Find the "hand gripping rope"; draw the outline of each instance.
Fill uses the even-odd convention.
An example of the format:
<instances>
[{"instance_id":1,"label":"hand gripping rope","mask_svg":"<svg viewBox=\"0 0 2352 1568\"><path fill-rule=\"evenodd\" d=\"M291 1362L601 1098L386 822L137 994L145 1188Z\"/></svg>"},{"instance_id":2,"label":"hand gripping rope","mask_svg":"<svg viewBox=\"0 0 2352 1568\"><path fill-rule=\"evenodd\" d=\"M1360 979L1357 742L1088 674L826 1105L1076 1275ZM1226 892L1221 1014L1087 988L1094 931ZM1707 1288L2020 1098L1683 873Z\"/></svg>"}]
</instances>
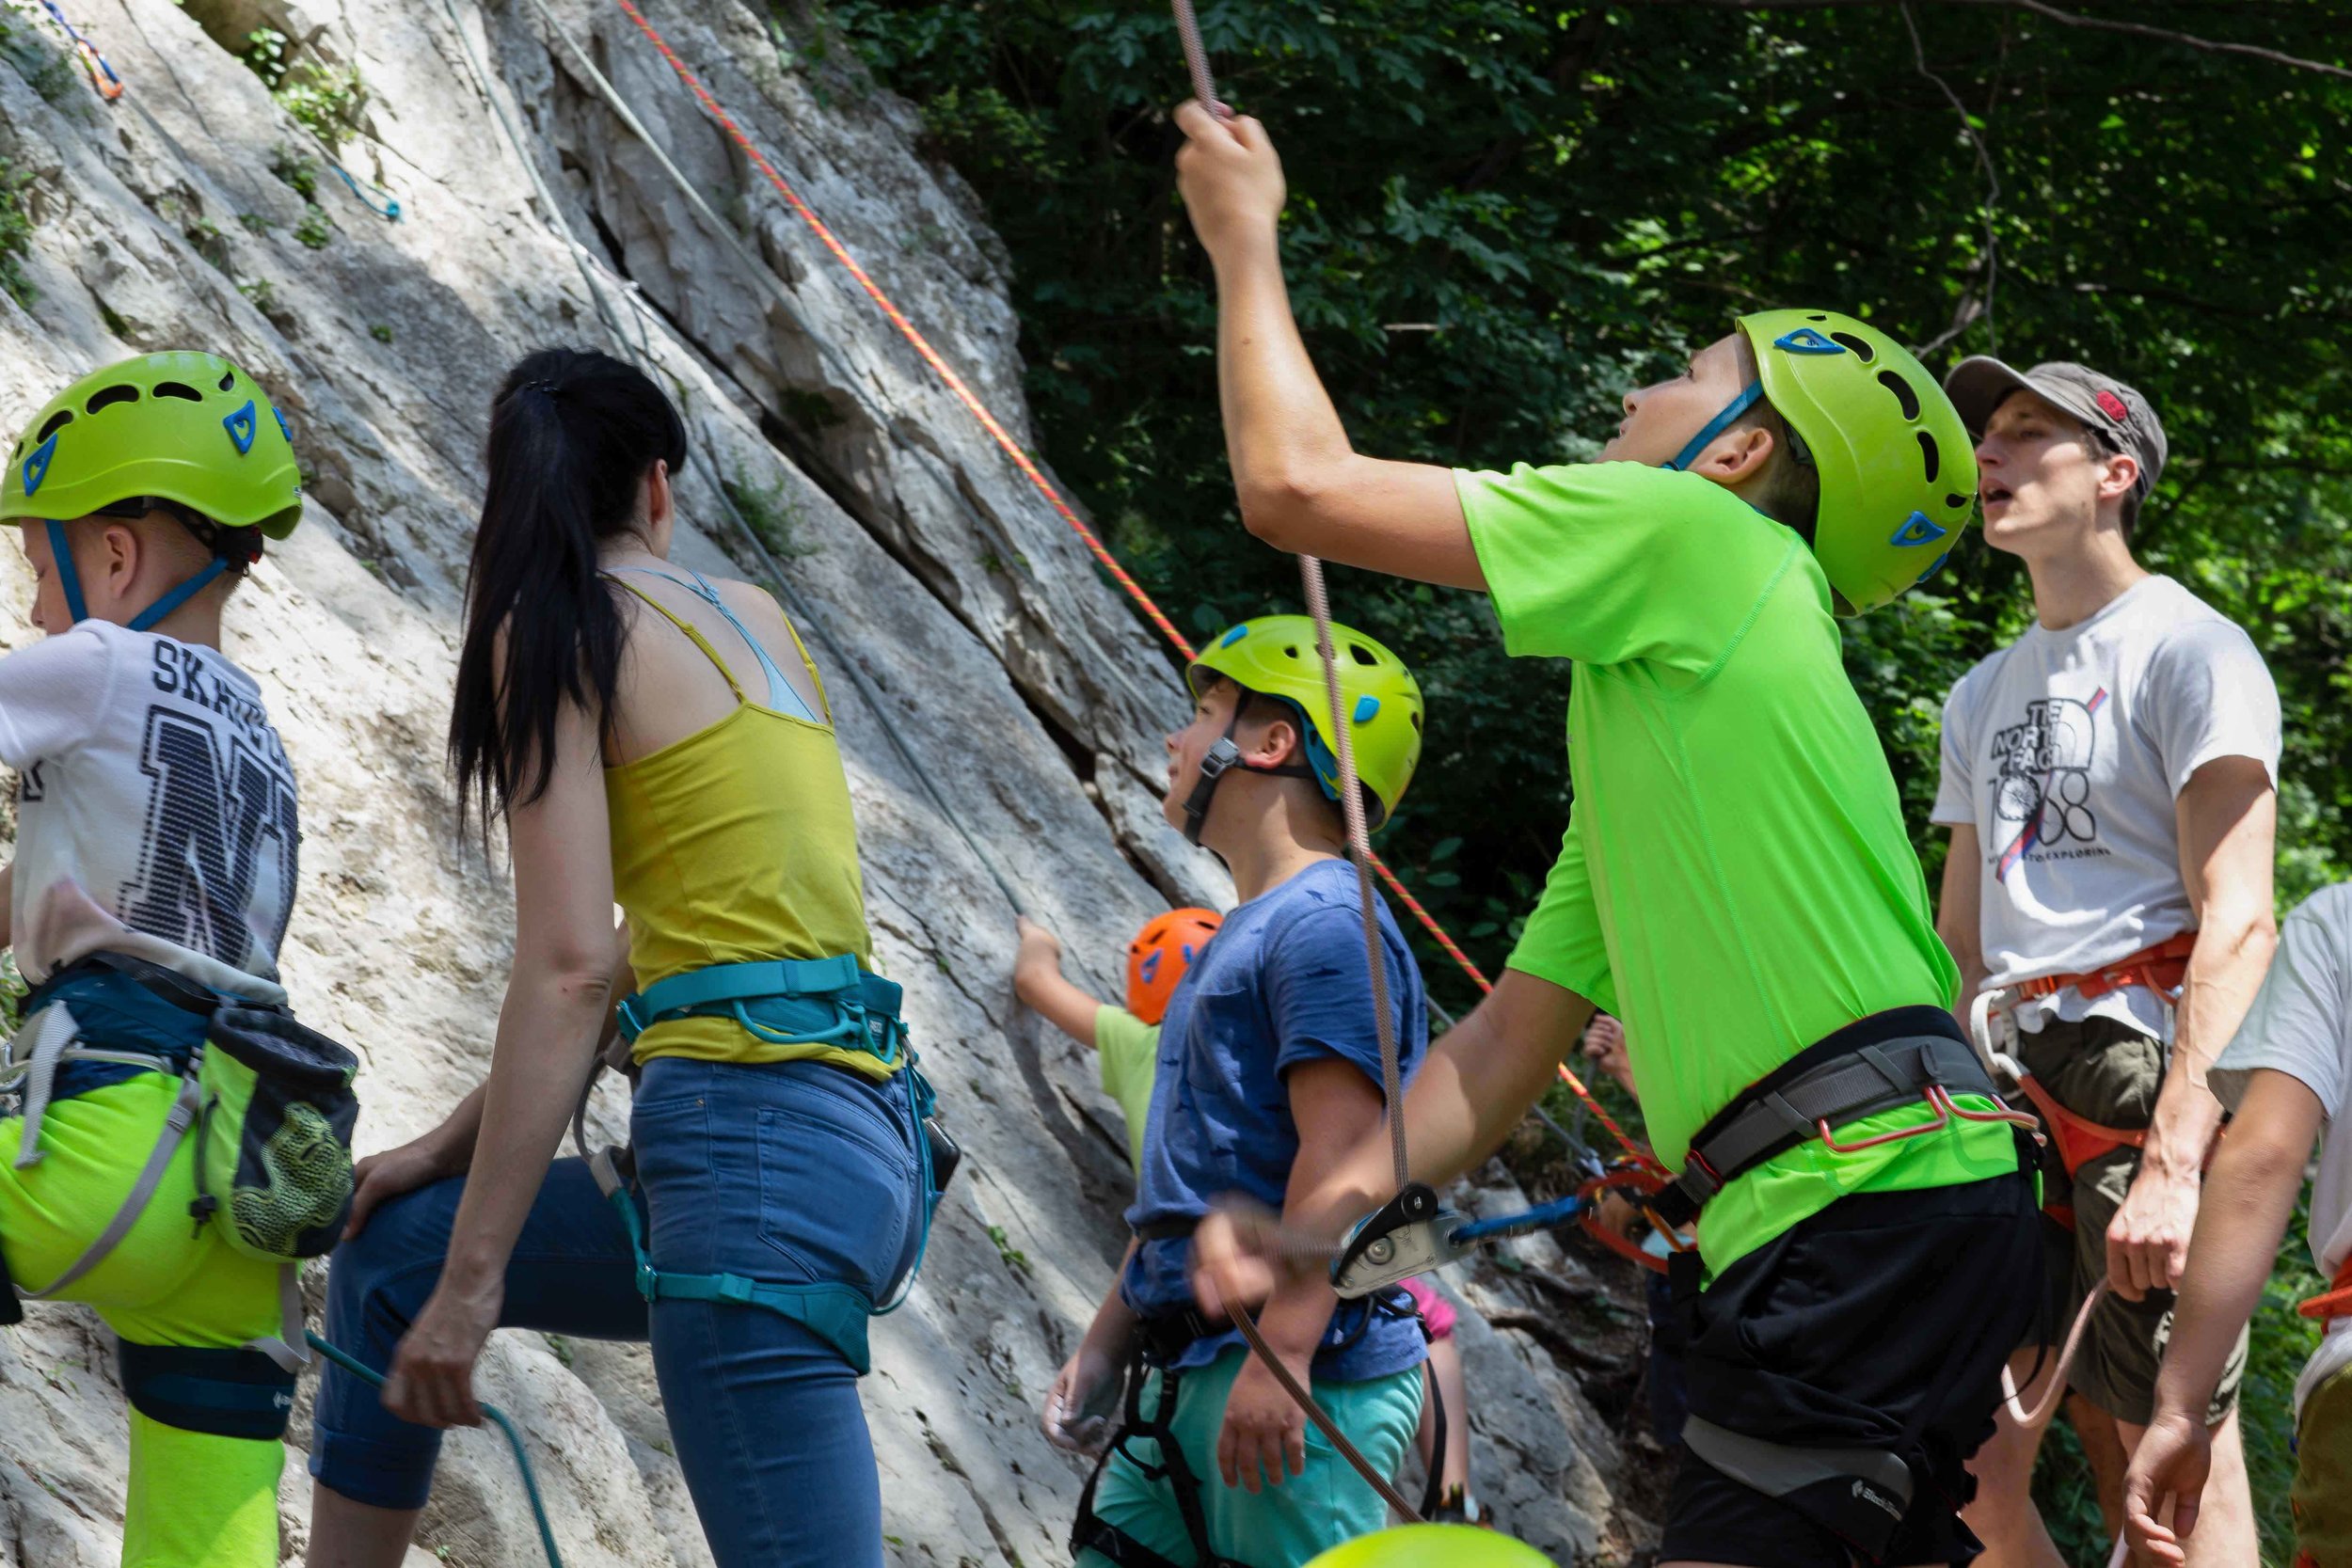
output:
<instances>
[{"instance_id":1,"label":"hand gripping rope","mask_svg":"<svg viewBox=\"0 0 2352 1568\"><path fill-rule=\"evenodd\" d=\"M537 1481L515 1423L501 1409L485 1402L481 1404L484 1415L501 1429L516 1461L549 1568L564 1568ZM326 1358L381 1391L386 1385L386 1377L311 1331L306 1330L307 1342Z\"/></svg>"}]
</instances>

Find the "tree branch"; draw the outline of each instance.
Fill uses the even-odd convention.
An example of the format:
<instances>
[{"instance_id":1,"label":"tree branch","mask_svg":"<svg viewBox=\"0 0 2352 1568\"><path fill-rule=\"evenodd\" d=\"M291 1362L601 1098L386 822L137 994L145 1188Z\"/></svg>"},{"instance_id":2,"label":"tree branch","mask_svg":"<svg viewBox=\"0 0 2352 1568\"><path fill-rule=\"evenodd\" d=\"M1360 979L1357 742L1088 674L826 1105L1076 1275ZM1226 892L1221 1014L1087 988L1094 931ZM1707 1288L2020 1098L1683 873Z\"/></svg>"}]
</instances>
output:
<instances>
[{"instance_id":1,"label":"tree branch","mask_svg":"<svg viewBox=\"0 0 2352 1568\"><path fill-rule=\"evenodd\" d=\"M2144 24L2066 11L2039 0L1923 0L1932 4L1965 6L2026 11L2072 27L2108 31L2153 39L2209 53L2237 55L2289 68L2352 80L2352 68L2306 58L2251 44L2207 39ZM1883 8L1902 0L1629 0L1633 5L1754 11Z\"/></svg>"},{"instance_id":2,"label":"tree branch","mask_svg":"<svg viewBox=\"0 0 2352 1568\"><path fill-rule=\"evenodd\" d=\"M1999 347L1994 309L1999 262L1996 213L2001 194L1999 181L1987 145L1961 97L1927 64L1923 43L1908 2L1897 8L1912 43L1917 72L1936 87L1959 118L1962 129L1973 148L1986 184L1986 194L1979 206L1984 236L1982 311L1974 310L1969 292L1964 289L1948 329L1916 352L1922 356L1940 351L1980 319L1986 327L1990 352L1997 357Z\"/></svg>"}]
</instances>

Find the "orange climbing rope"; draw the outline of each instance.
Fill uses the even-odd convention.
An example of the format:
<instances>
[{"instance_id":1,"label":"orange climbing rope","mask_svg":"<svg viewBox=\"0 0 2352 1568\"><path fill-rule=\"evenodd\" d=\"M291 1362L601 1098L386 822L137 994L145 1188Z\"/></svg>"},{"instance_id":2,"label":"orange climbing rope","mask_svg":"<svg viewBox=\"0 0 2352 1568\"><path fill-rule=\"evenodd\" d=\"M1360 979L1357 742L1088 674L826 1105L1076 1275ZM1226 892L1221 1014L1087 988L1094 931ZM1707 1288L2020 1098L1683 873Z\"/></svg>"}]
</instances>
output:
<instances>
[{"instance_id":1,"label":"orange climbing rope","mask_svg":"<svg viewBox=\"0 0 2352 1568\"><path fill-rule=\"evenodd\" d=\"M1197 657L1195 649L1141 585L1129 573L1014 437L771 162L632 0L614 2L656 49L697 101L1002 450L1050 507L1075 532L1104 569L1187 662ZM1486 993L1494 986L1379 855L1370 854L1371 866L1440 948ZM1561 1063L1558 1075L1631 1156L1650 1166L1654 1158L1614 1120L1570 1069Z\"/></svg>"},{"instance_id":2,"label":"orange climbing rope","mask_svg":"<svg viewBox=\"0 0 2352 1568\"><path fill-rule=\"evenodd\" d=\"M615 0L706 109L952 392L967 408L1051 507L1084 542L1094 557L1189 662L1196 652L1138 582L1126 571L1018 442L769 161L631 0Z\"/></svg>"}]
</instances>

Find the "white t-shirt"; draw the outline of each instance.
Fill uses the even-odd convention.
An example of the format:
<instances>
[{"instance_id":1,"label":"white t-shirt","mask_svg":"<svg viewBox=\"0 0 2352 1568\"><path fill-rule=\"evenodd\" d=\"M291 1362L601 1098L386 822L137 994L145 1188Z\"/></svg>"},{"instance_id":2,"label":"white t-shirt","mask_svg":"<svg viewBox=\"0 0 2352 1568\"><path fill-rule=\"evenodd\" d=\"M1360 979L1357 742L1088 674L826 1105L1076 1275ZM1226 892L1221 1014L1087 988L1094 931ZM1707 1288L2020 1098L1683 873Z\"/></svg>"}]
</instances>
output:
<instances>
[{"instance_id":1,"label":"white t-shirt","mask_svg":"<svg viewBox=\"0 0 2352 1568\"><path fill-rule=\"evenodd\" d=\"M2309 1233L2312 1255L2323 1274L2332 1279L2352 1255L2352 883L2338 883L2308 898L2285 922L2270 969L2245 1022L2209 1074L2210 1087L2226 1107L2237 1110L2254 1069L2268 1069L2289 1074L2312 1089L2328 1117L2312 1197ZM2325 1380L2352 1362L2352 1318L2336 1318L2298 1380L2294 1396L2298 1418L2304 1399Z\"/></svg>"},{"instance_id":2,"label":"white t-shirt","mask_svg":"<svg viewBox=\"0 0 2352 1568\"><path fill-rule=\"evenodd\" d=\"M1946 703L1935 823L1974 825L1981 852L1979 931L1991 988L2051 974L2090 973L2193 927L2196 918L2179 867L2175 798L2201 766L2237 754L2260 761L2275 782L2280 744L2280 705L2269 672L2246 634L2168 577L2150 576L2076 626L2055 631L2038 625L1964 674ZM2168 1033L2163 999L2133 986L2087 1001L2074 988L2016 1008L2019 1025L2037 1030L2046 1018L2112 1017L2160 1037Z\"/></svg>"},{"instance_id":3,"label":"white t-shirt","mask_svg":"<svg viewBox=\"0 0 2352 1568\"><path fill-rule=\"evenodd\" d=\"M91 619L0 660L0 763L18 770L18 832L10 913L13 943L21 972L32 982L95 950L118 951L165 965L223 991L282 1003L276 960L295 892L298 834L294 778L253 678L217 651Z\"/></svg>"}]
</instances>

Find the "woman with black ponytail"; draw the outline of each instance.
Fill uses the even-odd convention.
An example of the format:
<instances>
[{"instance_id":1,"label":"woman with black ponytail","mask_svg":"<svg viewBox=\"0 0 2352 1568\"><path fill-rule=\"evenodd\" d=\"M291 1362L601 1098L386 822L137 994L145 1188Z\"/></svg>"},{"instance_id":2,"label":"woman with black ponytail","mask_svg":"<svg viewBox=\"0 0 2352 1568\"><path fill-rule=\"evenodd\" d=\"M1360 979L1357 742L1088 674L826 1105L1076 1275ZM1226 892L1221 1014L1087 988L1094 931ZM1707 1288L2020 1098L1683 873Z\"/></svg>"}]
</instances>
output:
<instances>
[{"instance_id":1,"label":"woman with black ponytail","mask_svg":"<svg viewBox=\"0 0 2352 1568\"><path fill-rule=\"evenodd\" d=\"M688 461L684 427L663 393L641 372L603 354L548 349L516 364L497 394L449 743L463 803L505 822L516 891L516 950L488 1079L432 1133L361 1163L350 1230L332 1265L328 1338L390 1375L383 1394L330 1370L316 1404L311 1568L399 1564L427 1496L441 1427L480 1423L472 1367L492 1327L519 1326L585 1338L649 1338L678 1458L721 1568L881 1564L880 1491L855 1380L866 1366L866 1323L912 1275L929 1216L928 1100L898 1019L898 988L874 975L847 785L816 667L765 593L671 564L674 477ZM630 1149L616 1161L550 1160L614 1023L636 1071Z\"/></svg>"}]
</instances>

